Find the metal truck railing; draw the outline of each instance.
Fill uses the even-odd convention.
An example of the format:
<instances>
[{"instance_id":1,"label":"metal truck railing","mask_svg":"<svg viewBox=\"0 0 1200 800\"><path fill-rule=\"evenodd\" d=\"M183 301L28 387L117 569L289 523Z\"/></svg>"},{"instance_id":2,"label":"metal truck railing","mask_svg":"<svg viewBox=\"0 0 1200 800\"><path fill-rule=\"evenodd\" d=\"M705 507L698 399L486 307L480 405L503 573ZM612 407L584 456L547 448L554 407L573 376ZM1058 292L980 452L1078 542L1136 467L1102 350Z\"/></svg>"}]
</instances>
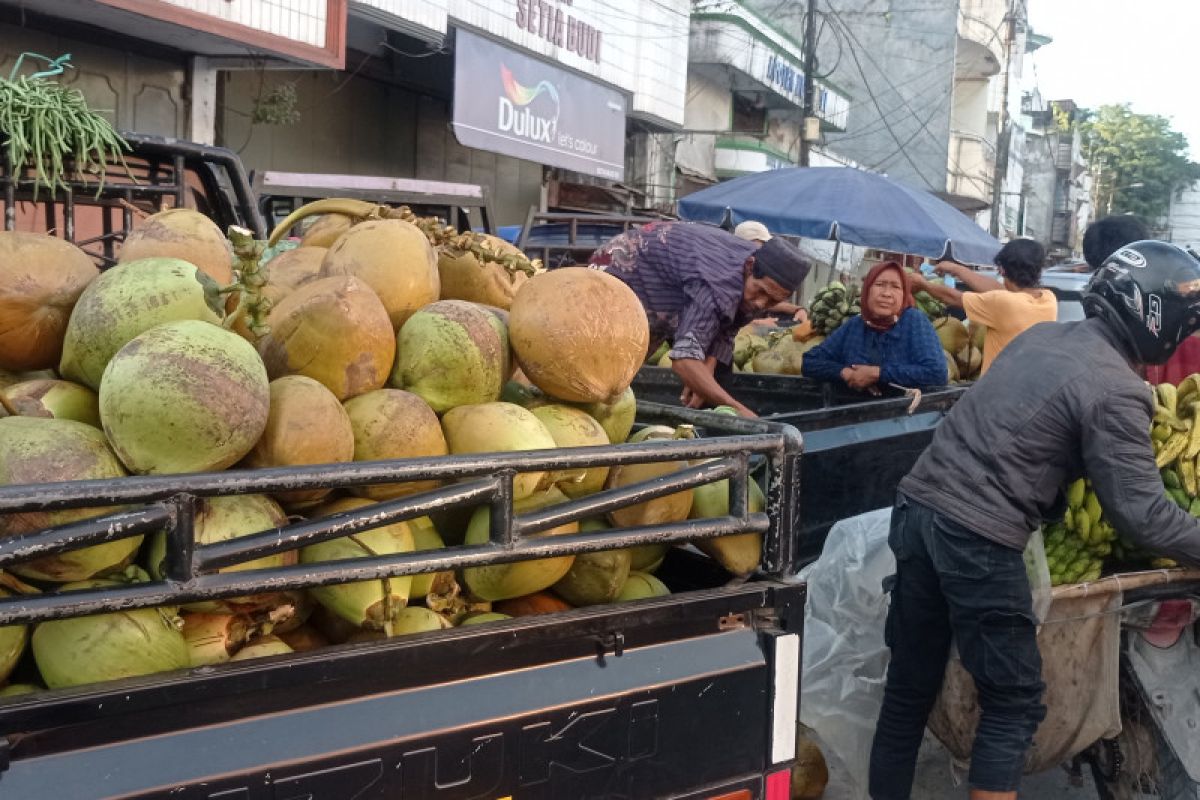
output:
<instances>
[{"instance_id":1,"label":"metal truck railing","mask_svg":"<svg viewBox=\"0 0 1200 800\"><path fill-rule=\"evenodd\" d=\"M795 571L794 527L802 437L791 426L646 403L639 408L639 421L698 425L704 438L594 447L437 457L201 474L152 476L0 487L0 514L111 506L113 513L0 541L0 569L24 561L165 529L168 543L163 580L53 594L17 595L0 599L0 625L26 623L119 610L186 603L365 580L433 572L651 544L671 544L749 532L764 533L762 570L778 577ZM208 545L195 543L193 524L195 498L397 483L416 480L450 481L442 488ZM490 541L484 544L341 561L219 573L217 569L440 511L475 507L485 503L490 507ZM519 473L669 461L705 461L658 478L519 515L513 509L513 477ZM730 479L728 516L541 538L532 535L575 521L724 479ZM754 457L765 457L767 468L767 513L748 510L746 483Z\"/></svg>"}]
</instances>

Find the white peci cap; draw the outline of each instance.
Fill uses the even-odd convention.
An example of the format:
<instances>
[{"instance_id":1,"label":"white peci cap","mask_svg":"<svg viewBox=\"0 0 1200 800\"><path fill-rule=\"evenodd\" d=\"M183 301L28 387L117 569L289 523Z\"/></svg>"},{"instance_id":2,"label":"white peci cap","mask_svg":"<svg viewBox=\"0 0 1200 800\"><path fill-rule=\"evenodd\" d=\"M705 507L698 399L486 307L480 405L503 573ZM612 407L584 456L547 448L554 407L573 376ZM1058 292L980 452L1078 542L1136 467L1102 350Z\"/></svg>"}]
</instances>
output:
<instances>
[{"instance_id":1,"label":"white peci cap","mask_svg":"<svg viewBox=\"0 0 1200 800\"><path fill-rule=\"evenodd\" d=\"M742 239L750 241L765 242L771 240L772 236L765 225L756 221L748 220L737 225L734 230L734 235Z\"/></svg>"}]
</instances>

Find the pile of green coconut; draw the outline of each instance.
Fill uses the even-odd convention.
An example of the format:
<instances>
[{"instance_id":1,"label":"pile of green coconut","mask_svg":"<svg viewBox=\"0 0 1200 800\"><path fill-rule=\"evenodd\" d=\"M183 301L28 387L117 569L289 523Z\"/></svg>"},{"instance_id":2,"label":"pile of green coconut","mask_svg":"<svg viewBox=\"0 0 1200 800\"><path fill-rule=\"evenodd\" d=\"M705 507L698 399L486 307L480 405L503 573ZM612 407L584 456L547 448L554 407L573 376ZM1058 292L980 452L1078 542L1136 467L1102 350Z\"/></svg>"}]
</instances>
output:
<instances>
[{"instance_id":1,"label":"pile of green coconut","mask_svg":"<svg viewBox=\"0 0 1200 800\"><path fill-rule=\"evenodd\" d=\"M635 400L629 386L647 351L648 323L638 300L622 282L600 271L577 268L546 271L499 238L456 231L408 212L351 201L322 201L284 221L268 243L222 232L197 211L170 208L142 219L122 247L119 264L101 272L86 253L55 236L0 232L0 485L204 472L597 445L686 435L686 431L650 426L634 431ZM669 590L654 574L667 548L654 546L256 595L164 608L134 610L0 628L0 677L11 694L195 667L665 594ZM193 524L198 545L219 542L430 490L435 481L199 499ZM161 579L166 551L166 531L113 541L23 563L0 575L0 594L68 591ZM484 507L380 527L227 568L245 570L359 558L486 542L489 511ZM518 475L513 486L518 514L669 473L688 465L665 463ZM727 514L727 485L713 484L547 531L544 536ZM0 536L26 534L120 510L109 506L0 516ZM746 575L759 563L761 538L750 534L697 544L732 573ZM752 484L752 507L762 509L762 496Z\"/></svg>"}]
</instances>

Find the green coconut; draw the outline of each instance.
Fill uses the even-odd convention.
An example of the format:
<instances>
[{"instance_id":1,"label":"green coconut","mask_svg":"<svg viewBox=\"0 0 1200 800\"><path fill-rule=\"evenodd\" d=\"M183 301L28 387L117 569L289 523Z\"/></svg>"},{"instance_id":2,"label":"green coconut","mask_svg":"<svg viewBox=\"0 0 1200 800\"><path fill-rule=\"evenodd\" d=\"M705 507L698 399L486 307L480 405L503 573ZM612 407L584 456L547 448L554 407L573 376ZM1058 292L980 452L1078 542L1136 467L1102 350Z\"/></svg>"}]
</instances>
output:
<instances>
[{"instance_id":1,"label":"green coconut","mask_svg":"<svg viewBox=\"0 0 1200 800\"><path fill-rule=\"evenodd\" d=\"M189 320L162 324L134 338L111 359L100 386L100 412L104 430L118 456L133 473L158 474L216 471L231 466L250 452L265 430L269 414L270 396L267 372L253 347L238 335L208 322Z\"/></svg>"},{"instance_id":2,"label":"green coconut","mask_svg":"<svg viewBox=\"0 0 1200 800\"><path fill-rule=\"evenodd\" d=\"M413 224L399 219L381 219L363 222L353 226L330 246L322 265L322 276L355 276L372 288L387 310L394 331L398 331L412 314L439 299L440 283L436 254L426 235Z\"/></svg>"},{"instance_id":3,"label":"green coconut","mask_svg":"<svg viewBox=\"0 0 1200 800\"><path fill-rule=\"evenodd\" d=\"M277 636L270 635L260 637L250 642L230 658L230 662L235 662L287 654L294 652L290 646Z\"/></svg>"},{"instance_id":4,"label":"green coconut","mask_svg":"<svg viewBox=\"0 0 1200 800\"><path fill-rule=\"evenodd\" d=\"M631 558L630 571L653 573L660 567L669 549L668 545L651 544L630 548Z\"/></svg>"},{"instance_id":5,"label":"green coconut","mask_svg":"<svg viewBox=\"0 0 1200 800\"><path fill-rule=\"evenodd\" d=\"M145 259L165 257L183 259L193 264L222 286L229 285L233 280L231 246L220 229L206 216L195 210L184 208L172 208L151 215L135 226L122 245L119 257L121 264Z\"/></svg>"},{"instance_id":6,"label":"green coconut","mask_svg":"<svg viewBox=\"0 0 1200 800\"><path fill-rule=\"evenodd\" d=\"M457 406L496 401L500 395L511 369L507 331L502 318L482 306L459 300L446 300L434 303L412 314L402 326L397 337L397 359L391 375L390 385L418 394L439 414Z\"/></svg>"},{"instance_id":7,"label":"green coconut","mask_svg":"<svg viewBox=\"0 0 1200 800\"><path fill-rule=\"evenodd\" d=\"M499 402L491 402L457 407L445 413L442 419L442 426L450 453L461 454L552 449L556 447L555 439L539 419L529 411L514 404ZM514 499L528 498L551 478L544 472L526 472L517 475L513 483Z\"/></svg>"},{"instance_id":8,"label":"green coconut","mask_svg":"<svg viewBox=\"0 0 1200 800\"><path fill-rule=\"evenodd\" d=\"M16 231L0 231L0 368L14 371L50 368L58 364L62 351L64 335L72 309L87 285L97 277L99 271L90 257L81 249L62 239L47 235Z\"/></svg>"},{"instance_id":9,"label":"green coconut","mask_svg":"<svg viewBox=\"0 0 1200 800\"><path fill-rule=\"evenodd\" d=\"M42 679L50 689L76 686L187 668L190 664L190 651L181 630L182 622L173 608L147 608L44 622L36 626L31 638L32 652ZM65 585L63 591L121 586L123 582L112 580L89 580Z\"/></svg>"},{"instance_id":10,"label":"green coconut","mask_svg":"<svg viewBox=\"0 0 1200 800\"><path fill-rule=\"evenodd\" d=\"M552 588L555 593L574 606L591 605L612 602L620 592L630 572L631 552L626 548L577 555L570 569ZM607 530L611 527L601 520L584 520L579 527L582 532Z\"/></svg>"},{"instance_id":11,"label":"green coconut","mask_svg":"<svg viewBox=\"0 0 1200 800\"><path fill-rule=\"evenodd\" d=\"M616 602L625 602L669 595L671 591L662 581L652 574L631 571L616 598Z\"/></svg>"},{"instance_id":12,"label":"green coconut","mask_svg":"<svg viewBox=\"0 0 1200 800\"><path fill-rule=\"evenodd\" d=\"M270 407L265 430L243 462L246 467L256 469L262 468L350 462L354 456L354 434L348 414L343 406L327 388L314 379L299 375L279 377L269 384ZM278 493L276 499L289 506L300 506L319 501L329 493L329 489L310 490Z\"/></svg>"},{"instance_id":13,"label":"green coconut","mask_svg":"<svg viewBox=\"0 0 1200 800\"><path fill-rule=\"evenodd\" d=\"M44 688L35 684L23 683L14 683L6 686L0 689L0 697L8 697L36 693L44 690Z\"/></svg>"},{"instance_id":14,"label":"green coconut","mask_svg":"<svg viewBox=\"0 0 1200 800\"><path fill-rule=\"evenodd\" d=\"M599 422L583 410L560 404L550 404L534 407L531 413L540 420L550 433L558 447L566 448L570 447L603 446L609 444L608 434ZM577 498L592 494L603 489L610 469L604 465L587 469L568 470L560 473L556 484L569 498Z\"/></svg>"},{"instance_id":15,"label":"green coconut","mask_svg":"<svg viewBox=\"0 0 1200 800\"><path fill-rule=\"evenodd\" d=\"M225 613L188 613L182 615L182 632L189 649L190 666L197 667L227 662L246 642L255 631L254 623L245 615Z\"/></svg>"},{"instance_id":16,"label":"green coconut","mask_svg":"<svg viewBox=\"0 0 1200 800\"><path fill-rule=\"evenodd\" d=\"M397 614L390 635L396 636L443 630L454 626L443 616L423 606L411 606L400 610Z\"/></svg>"},{"instance_id":17,"label":"green coconut","mask_svg":"<svg viewBox=\"0 0 1200 800\"><path fill-rule=\"evenodd\" d=\"M7 417L0 420L0 485L25 484L124 477L126 473L101 432L92 426L75 421L32 417ZM27 578L58 582L74 582L120 570L130 562L142 542L141 535L45 557L11 566L11 572ZM95 507L5 514L0 517L0 535L12 536L34 532L120 511L122 507Z\"/></svg>"},{"instance_id":18,"label":"green coconut","mask_svg":"<svg viewBox=\"0 0 1200 800\"><path fill-rule=\"evenodd\" d=\"M25 650L28 639L28 625L8 625L0 627L0 682L7 681L15 668ZM6 591L0 590L0 597L7 597L11 594Z\"/></svg>"},{"instance_id":19,"label":"green coconut","mask_svg":"<svg viewBox=\"0 0 1200 800\"><path fill-rule=\"evenodd\" d=\"M598 421L608 435L610 443L615 444L625 442L631 431L635 422L637 407L636 400L632 388L628 388L614 401L610 403L588 403L577 405Z\"/></svg>"},{"instance_id":20,"label":"green coconut","mask_svg":"<svg viewBox=\"0 0 1200 800\"><path fill-rule=\"evenodd\" d=\"M69 381L50 379L38 379L14 384L0 390L0 402L8 414L15 416L30 416L72 420L85 423L97 428L101 427L97 395L89 388Z\"/></svg>"},{"instance_id":21,"label":"green coconut","mask_svg":"<svg viewBox=\"0 0 1200 800\"><path fill-rule=\"evenodd\" d=\"M760 563L762 554L762 533L744 533L696 541L695 546L735 575L744 576L754 571ZM689 517L693 519L724 517L729 515L729 480L724 480L696 487L693 492L693 502ZM766 505L765 496L756 482L748 478L747 508L751 513L764 511Z\"/></svg>"},{"instance_id":22,"label":"green coconut","mask_svg":"<svg viewBox=\"0 0 1200 800\"><path fill-rule=\"evenodd\" d=\"M406 606L411 590L412 576L399 576L312 588L310 592L322 606L353 625L389 632L397 621L399 612ZM300 554L301 563L310 564L410 552L415 549L412 533L406 521L395 523L303 547ZM324 517L373 505L372 501L359 498L343 498L321 507L314 516Z\"/></svg>"},{"instance_id":23,"label":"green coconut","mask_svg":"<svg viewBox=\"0 0 1200 800\"><path fill-rule=\"evenodd\" d=\"M549 588L562 578L571 569L575 556L569 555L486 566L465 568L462 572L464 582L473 595L487 601L504 600L523 596ZM483 545L490 537L490 509L482 505L474 513L466 531L465 545ZM514 510L518 514L534 511L566 501L566 496L552 486L548 491L514 502ZM578 532L579 524L571 522L538 534L537 538Z\"/></svg>"},{"instance_id":24,"label":"green coconut","mask_svg":"<svg viewBox=\"0 0 1200 800\"><path fill-rule=\"evenodd\" d=\"M498 612L482 612L464 617L458 624L460 626L477 625L492 622L512 619L512 616Z\"/></svg>"},{"instance_id":25,"label":"green coconut","mask_svg":"<svg viewBox=\"0 0 1200 800\"><path fill-rule=\"evenodd\" d=\"M420 517L408 521L409 527L413 536L415 551L428 551L444 549L445 545L434 524L428 517ZM424 598L433 591L435 583L440 575L446 575L453 579L453 572L448 573L425 573L412 576L412 584L410 590L410 598Z\"/></svg>"},{"instance_id":26,"label":"green coconut","mask_svg":"<svg viewBox=\"0 0 1200 800\"><path fill-rule=\"evenodd\" d=\"M201 546L216 543L286 526L288 522L287 516L275 501L265 495L254 494L222 497L197 498L193 525L195 542ZM184 608L190 611L255 614L269 613L285 606L296 606L295 592L269 592L262 594L187 604ZM221 568L218 572L223 573L288 566L298 562L295 551L268 556ZM146 558L150 574L159 580L164 577L167 552L167 532L161 532L153 535L148 546Z\"/></svg>"},{"instance_id":27,"label":"green coconut","mask_svg":"<svg viewBox=\"0 0 1200 800\"><path fill-rule=\"evenodd\" d=\"M135 337L160 324L182 320L199 320L219 324L223 318L223 299L214 280L191 263L177 258L148 258L118 265L104 272L84 290L73 310L67 327L59 369L63 377L98 390L107 364L122 347Z\"/></svg>"},{"instance_id":28,"label":"green coconut","mask_svg":"<svg viewBox=\"0 0 1200 800\"><path fill-rule=\"evenodd\" d=\"M345 405L353 433L355 461L364 461L441 456L448 453L447 443L437 416L424 400L412 393L396 389L378 389L348 400ZM436 488L439 482L433 480L354 487L353 493L376 500L393 499Z\"/></svg>"},{"instance_id":29,"label":"green coconut","mask_svg":"<svg viewBox=\"0 0 1200 800\"><path fill-rule=\"evenodd\" d=\"M325 385L341 401L385 386L395 356L396 336L384 305L371 287L356 278L343 276L312 280L296 288L271 309L266 322L270 330L257 344L271 378L294 374L306 375Z\"/></svg>"}]
</instances>

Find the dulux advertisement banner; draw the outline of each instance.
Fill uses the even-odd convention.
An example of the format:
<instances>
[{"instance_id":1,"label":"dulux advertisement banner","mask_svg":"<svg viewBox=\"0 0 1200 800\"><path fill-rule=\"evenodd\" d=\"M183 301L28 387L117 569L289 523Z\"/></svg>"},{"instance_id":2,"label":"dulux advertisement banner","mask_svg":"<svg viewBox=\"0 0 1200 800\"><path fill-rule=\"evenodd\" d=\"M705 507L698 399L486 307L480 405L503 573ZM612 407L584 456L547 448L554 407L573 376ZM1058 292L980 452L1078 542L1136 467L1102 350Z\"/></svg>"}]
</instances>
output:
<instances>
[{"instance_id":1,"label":"dulux advertisement banner","mask_svg":"<svg viewBox=\"0 0 1200 800\"><path fill-rule=\"evenodd\" d=\"M453 126L456 137L463 146L494 152L619 182L624 176L626 97L620 92L515 51L469 31L458 29L455 35L455 84Z\"/></svg>"}]
</instances>

